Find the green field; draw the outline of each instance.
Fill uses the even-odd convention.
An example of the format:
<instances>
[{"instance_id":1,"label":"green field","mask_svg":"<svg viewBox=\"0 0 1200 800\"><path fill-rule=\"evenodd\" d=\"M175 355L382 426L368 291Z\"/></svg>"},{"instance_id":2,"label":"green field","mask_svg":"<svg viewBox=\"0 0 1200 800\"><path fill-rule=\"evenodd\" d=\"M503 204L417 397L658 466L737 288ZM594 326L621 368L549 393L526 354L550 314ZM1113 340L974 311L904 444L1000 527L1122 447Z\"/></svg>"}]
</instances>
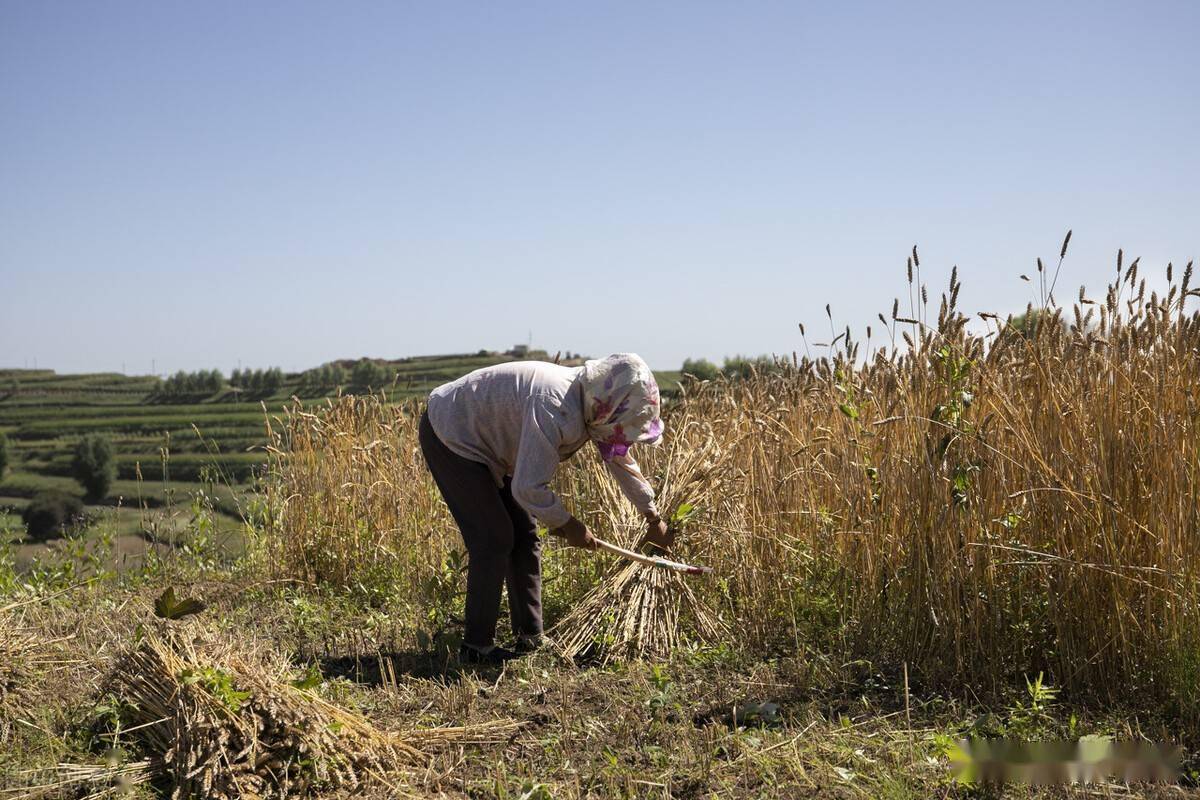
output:
<instances>
[{"instance_id":1,"label":"green field","mask_svg":"<svg viewBox=\"0 0 1200 800\"><path fill-rule=\"evenodd\" d=\"M189 505L199 491L208 495L226 527L236 528L244 501L264 466L268 419L296 400L310 407L340 393L362 392L377 388L352 384L354 360L334 362L345 374L346 380L337 385L314 386L304 373L285 373L278 389L254 392L227 385L213 392L170 393L162 380L154 376L128 376L118 373L58 374L51 370L0 370L0 431L9 439L10 465L0 482L0 529L21 530L19 510L38 490L59 489L82 497L83 490L71 475L72 452L81 435L101 433L111 441L116 454L117 478L110 493L97 507L121 508L119 535L131 534L141 523L126 512L139 509L166 509ZM393 404L424 395L440 384L481 367L513 360L508 354L481 352L375 361L386 377L382 391ZM659 373L664 388L676 385L678 373ZM528 357L550 359L554 355L533 350Z\"/></svg>"}]
</instances>

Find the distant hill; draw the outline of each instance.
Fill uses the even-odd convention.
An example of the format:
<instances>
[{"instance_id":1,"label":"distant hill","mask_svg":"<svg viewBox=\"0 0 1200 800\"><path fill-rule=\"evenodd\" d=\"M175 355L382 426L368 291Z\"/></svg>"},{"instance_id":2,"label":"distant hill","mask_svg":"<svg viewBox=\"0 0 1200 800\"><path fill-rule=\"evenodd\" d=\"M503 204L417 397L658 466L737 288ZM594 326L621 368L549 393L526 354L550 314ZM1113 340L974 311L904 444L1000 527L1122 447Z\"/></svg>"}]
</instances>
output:
<instances>
[{"instance_id":1,"label":"distant hill","mask_svg":"<svg viewBox=\"0 0 1200 800\"><path fill-rule=\"evenodd\" d=\"M86 433L101 433L112 439L118 462L118 479L104 505L131 507L186 503L193 492L209 484L222 512L236 514L240 496L265 463L264 408L277 413L294 398L312 406L340 393L383 392L392 403L426 394L434 387L478 368L519 359L554 360L555 355L539 350L502 352L481 350L474 353L422 356L394 359L341 359L309 370L287 373L277 370L240 370L236 381L214 371L172 376L128 376L118 373L58 374L51 370L0 369L0 431L9 439L10 469L0 482L0 526L13 524L14 516L39 489L56 488L82 496L82 490L70 476L71 454L76 441ZM659 373L660 385L669 393L678 380L678 372ZM560 363L582 364L578 353L558 354Z\"/></svg>"}]
</instances>

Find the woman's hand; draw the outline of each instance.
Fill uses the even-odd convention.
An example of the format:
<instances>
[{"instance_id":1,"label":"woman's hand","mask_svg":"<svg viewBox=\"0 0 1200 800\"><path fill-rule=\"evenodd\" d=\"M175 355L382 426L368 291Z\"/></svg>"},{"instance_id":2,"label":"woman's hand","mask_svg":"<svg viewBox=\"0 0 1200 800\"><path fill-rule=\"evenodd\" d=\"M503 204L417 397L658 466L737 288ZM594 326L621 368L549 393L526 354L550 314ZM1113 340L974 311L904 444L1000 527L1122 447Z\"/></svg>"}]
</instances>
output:
<instances>
[{"instance_id":1,"label":"woman's hand","mask_svg":"<svg viewBox=\"0 0 1200 800\"><path fill-rule=\"evenodd\" d=\"M598 545L594 537L584 524L572 516L564 525L549 532L553 535L565 538L570 546L591 550L597 549Z\"/></svg>"},{"instance_id":2,"label":"woman's hand","mask_svg":"<svg viewBox=\"0 0 1200 800\"><path fill-rule=\"evenodd\" d=\"M647 531L642 541L643 544L649 544L662 551L669 551L675 540L675 534L659 516L647 516Z\"/></svg>"}]
</instances>

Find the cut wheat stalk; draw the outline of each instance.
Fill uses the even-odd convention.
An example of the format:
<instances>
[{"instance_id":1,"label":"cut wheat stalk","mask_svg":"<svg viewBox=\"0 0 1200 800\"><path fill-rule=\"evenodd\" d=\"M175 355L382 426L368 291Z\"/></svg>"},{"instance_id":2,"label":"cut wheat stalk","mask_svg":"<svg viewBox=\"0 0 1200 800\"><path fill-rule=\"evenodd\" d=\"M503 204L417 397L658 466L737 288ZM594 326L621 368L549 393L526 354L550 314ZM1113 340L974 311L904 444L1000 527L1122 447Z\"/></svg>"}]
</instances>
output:
<instances>
[{"instance_id":1,"label":"cut wheat stalk","mask_svg":"<svg viewBox=\"0 0 1200 800\"><path fill-rule=\"evenodd\" d=\"M576 606L550 632L565 658L597 657L604 662L623 657L664 657L678 646L686 634L702 641L716 641L727 629L719 614L689 586L683 575L704 574L707 570L680 561L638 552L636 517L606 480L594 473L594 490L604 498L603 524L618 542L600 541L600 548L629 560L611 566ZM721 450L709 427L684 415L662 452L648 451L646 461L648 466L661 462L657 470L658 500L677 532L677 551L687 560L703 550L704 540L684 524L697 509L715 507L732 494L738 473L728 461L729 450Z\"/></svg>"},{"instance_id":2,"label":"cut wheat stalk","mask_svg":"<svg viewBox=\"0 0 1200 800\"><path fill-rule=\"evenodd\" d=\"M61 763L50 769L30 770L23 774L38 777L28 785L10 789L0 789L0 797L4 800L33 800L44 797L61 796L66 792L83 800L98 800L103 797L127 795L137 785L146 783L152 778L153 766L149 759L119 764L91 764Z\"/></svg>"}]
</instances>

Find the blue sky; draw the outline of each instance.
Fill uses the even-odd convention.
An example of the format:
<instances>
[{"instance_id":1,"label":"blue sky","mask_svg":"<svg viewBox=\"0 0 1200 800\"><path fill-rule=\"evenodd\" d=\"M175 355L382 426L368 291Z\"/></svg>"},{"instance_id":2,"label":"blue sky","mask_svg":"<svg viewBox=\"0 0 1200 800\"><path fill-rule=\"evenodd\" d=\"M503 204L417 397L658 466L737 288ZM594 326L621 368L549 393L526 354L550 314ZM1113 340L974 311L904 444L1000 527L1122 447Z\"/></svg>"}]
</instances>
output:
<instances>
[{"instance_id":1,"label":"blue sky","mask_svg":"<svg viewBox=\"0 0 1200 800\"><path fill-rule=\"evenodd\" d=\"M1067 228L1075 231L1059 294L1066 299L1083 283L1099 292L1121 246L1153 273L1200 256L1200 58L1200 4L1191 2L1065 3L458 3L0 2L0 365L144 372L243 365L303 368L336 357L384 357L508 347L532 334L535 345L598 354L632 349L663 369L685 358L800 349L797 322L825 331L824 305L831 302L836 323L862 330L904 290L904 258L914 243L921 247L923 275L938 294L957 263L968 310L1019 311L1033 295L1018 275L1056 253Z\"/></svg>"}]
</instances>

